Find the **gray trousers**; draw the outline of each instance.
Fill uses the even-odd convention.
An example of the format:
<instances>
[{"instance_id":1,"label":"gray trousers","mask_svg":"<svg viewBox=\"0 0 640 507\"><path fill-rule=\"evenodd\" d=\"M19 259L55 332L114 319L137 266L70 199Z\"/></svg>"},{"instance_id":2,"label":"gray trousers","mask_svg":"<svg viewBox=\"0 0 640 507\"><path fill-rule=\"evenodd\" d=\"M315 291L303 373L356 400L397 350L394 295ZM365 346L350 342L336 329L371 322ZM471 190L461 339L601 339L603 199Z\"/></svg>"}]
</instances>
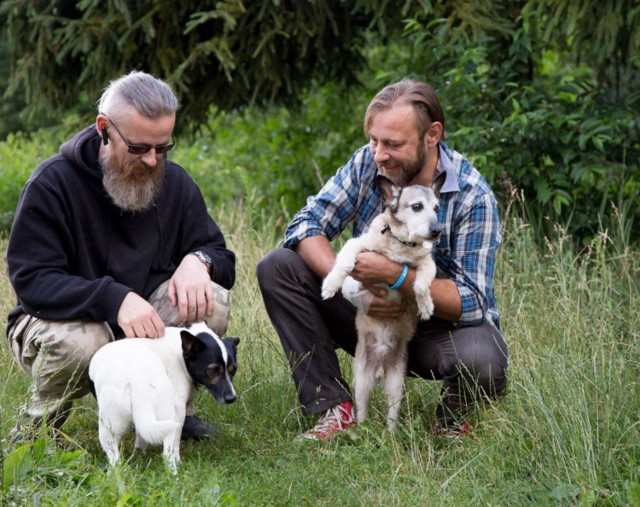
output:
<instances>
[{"instance_id":1,"label":"gray trousers","mask_svg":"<svg viewBox=\"0 0 640 507\"><path fill-rule=\"evenodd\" d=\"M15 360L32 379L30 399L21 411L33 418L41 418L55 415L70 408L71 401L89 393L88 367L92 356L99 348L115 339L111 328L105 323L86 320L68 321L58 321L44 320L25 314L20 317L8 333L11 349ZM208 326L220 336L224 334L228 324L230 309L230 292L212 281L215 297L214 314L206 320ZM166 326L183 326L187 323L180 320L177 307L173 307L167 297L168 280L158 287L148 300L156 309ZM187 406L187 415L193 415L193 407Z\"/></svg>"},{"instance_id":2,"label":"gray trousers","mask_svg":"<svg viewBox=\"0 0 640 507\"><path fill-rule=\"evenodd\" d=\"M320 294L322 280L314 274L300 256L291 249L278 248L266 255L257 266L257 276L267 312L278 334L291 367L303 413L310 414L322 412L352 398L348 382L342 376L335 348L342 348L353 357L356 348L355 307L339 295L325 301ZM408 375L443 381L441 401L436 410L436 418L445 426L457 420L476 402L486 397L493 398L503 393L507 385L508 348L500 332L489 322L478 326L457 328L449 322L436 318L421 322L409 346Z\"/></svg>"}]
</instances>

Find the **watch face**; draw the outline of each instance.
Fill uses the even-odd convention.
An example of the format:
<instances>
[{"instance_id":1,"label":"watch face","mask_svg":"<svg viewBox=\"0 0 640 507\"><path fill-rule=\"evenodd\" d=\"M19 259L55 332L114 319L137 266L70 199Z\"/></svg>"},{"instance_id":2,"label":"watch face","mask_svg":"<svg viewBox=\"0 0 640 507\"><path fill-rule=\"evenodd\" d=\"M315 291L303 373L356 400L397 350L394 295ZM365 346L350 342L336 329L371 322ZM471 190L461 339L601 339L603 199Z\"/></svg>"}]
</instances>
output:
<instances>
[{"instance_id":1,"label":"watch face","mask_svg":"<svg viewBox=\"0 0 640 507\"><path fill-rule=\"evenodd\" d=\"M205 253L200 251L193 252L193 254L200 259L210 270L210 268L212 264L211 258L206 254Z\"/></svg>"}]
</instances>

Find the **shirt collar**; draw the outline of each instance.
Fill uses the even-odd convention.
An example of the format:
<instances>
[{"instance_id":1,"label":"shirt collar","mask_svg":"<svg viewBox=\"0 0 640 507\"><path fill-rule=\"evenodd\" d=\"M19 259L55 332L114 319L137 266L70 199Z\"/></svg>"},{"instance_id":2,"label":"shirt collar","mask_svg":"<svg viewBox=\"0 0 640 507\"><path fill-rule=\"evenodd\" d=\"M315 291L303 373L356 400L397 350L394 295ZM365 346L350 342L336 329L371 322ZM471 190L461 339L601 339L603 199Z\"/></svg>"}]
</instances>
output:
<instances>
[{"instance_id":1,"label":"shirt collar","mask_svg":"<svg viewBox=\"0 0 640 507\"><path fill-rule=\"evenodd\" d=\"M440 142L438 145L439 151L439 160L436 169L435 177L444 172L447 174L446 179L441 189L441 193L452 192L459 192L460 190L457 173L453 162L448 152L449 152L448 148L444 142Z\"/></svg>"}]
</instances>

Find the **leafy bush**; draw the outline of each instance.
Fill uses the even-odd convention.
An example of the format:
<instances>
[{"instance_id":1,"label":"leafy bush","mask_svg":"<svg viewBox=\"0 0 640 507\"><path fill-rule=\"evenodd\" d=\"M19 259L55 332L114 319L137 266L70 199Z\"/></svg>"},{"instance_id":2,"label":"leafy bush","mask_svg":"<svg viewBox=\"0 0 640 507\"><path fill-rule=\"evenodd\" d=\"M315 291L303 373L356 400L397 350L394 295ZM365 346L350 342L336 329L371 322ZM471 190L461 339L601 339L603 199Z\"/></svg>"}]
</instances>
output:
<instances>
[{"instance_id":1,"label":"leafy bush","mask_svg":"<svg viewBox=\"0 0 640 507\"><path fill-rule=\"evenodd\" d=\"M20 193L30 174L40 162L57 152L61 143L64 139L63 129L42 129L34 136L27 136L21 133L9 134L6 140L0 143L0 165L2 169L0 180L0 231L8 231L12 223Z\"/></svg>"},{"instance_id":2,"label":"leafy bush","mask_svg":"<svg viewBox=\"0 0 640 507\"><path fill-rule=\"evenodd\" d=\"M539 240L551 233L558 222L571 234L585 242L602 226L609 228L618 227L618 217L622 215L626 241L640 232L639 210L640 182L640 94L619 95L614 99L609 91L598 87L596 76L590 66L574 64L556 48L544 46L526 19L512 15L508 25L486 30L473 44L453 29L446 18L423 22L409 19L406 32L413 46L402 42L384 51L376 47L375 60L381 63L377 81L388 82L409 75L426 80L435 86L445 109L449 144L472 160L493 186L504 205L515 188L523 193L529 222L535 228Z\"/></svg>"},{"instance_id":3,"label":"leafy bush","mask_svg":"<svg viewBox=\"0 0 640 507\"><path fill-rule=\"evenodd\" d=\"M290 111L284 108L272 108L262 111L251 109L229 114L218 113L188 147L184 148L180 142L174 158L186 167L203 188L203 193L213 203L226 202L256 193L264 208L288 216L303 205L307 195L316 191L325 179L346 162L353 151L366 142L362 130L363 112L369 97L336 85L328 85L309 91L300 110Z\"/></svg>"},{"instance_id":4,"label":"leafy bush","mask_svg":"<svg viewBox=\"0 0 640 507\"><path fill-rule=\"evenodd\" d=\"M544 70L539 79L523 86L510 66L493 66L486 55L490 46L467 49L461 46L445 55L432 51L451 66L426 78L436 86L447 116L448 143L471 159L492 185L506 208L514 188L523 194L527 218L540 239L553 233L553 225L559 222L568 233L586 242L600 227L622 229L625 242L638 236L640 226L638 201L640 193L640 145L638 118L630 104L607 103L590 84L588 69L575 67L563 75L551 51L538 66ZM394 72L381 72L368 81L372 87L349 91L335 84L309 90L299 111L280 108L214 114L208 125L192 138L180 137L172 158L185 167L199 183L209 204L215 206L250 196L253 205L287 220L364 141L362 119L367 103L380 86L409 74L411 54L404 46L389 46L385 52L379 47L369 55L377 59L383 52ZM0 162L3 168L0 189L0 229L9 230L21 187L38 162L58 151L59 144L73 131L71 120L60 129L42 130L28 138L16 133L0 144Z\"/></svg>"},{"instance_id":5,"label":"leafy bush","mask_svg":"<svg viewBox=\"0 0 640 507\"><path fill-rule=\"evenodd\" d=\"M455 144L468 154L502 195L504 201L510 185L522 190L528 203L528 220L546 236L553 224L560 223L578 238L590 238L601 224L608 228L614 227L617 220L613 205L629 220L624 226L628 240L637 217L640 192L640 142L638 117L627 104L606 103L600 93L580 76L553 74L548 79L534 81L524 86L500 69L488 65L484 48L463 51L458 67L447 72L441 94L446 103L452 103L450 118L454 126L451 136Z\"/></svg>"}]
</instances>

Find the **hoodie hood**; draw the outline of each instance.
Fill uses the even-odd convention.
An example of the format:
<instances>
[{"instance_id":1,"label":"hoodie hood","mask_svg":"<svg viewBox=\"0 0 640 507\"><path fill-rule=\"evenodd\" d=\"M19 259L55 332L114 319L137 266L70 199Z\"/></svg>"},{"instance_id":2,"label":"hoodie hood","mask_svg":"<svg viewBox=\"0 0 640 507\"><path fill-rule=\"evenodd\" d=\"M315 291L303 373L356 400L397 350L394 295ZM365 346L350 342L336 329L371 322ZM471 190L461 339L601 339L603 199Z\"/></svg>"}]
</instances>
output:
<instances>
[{"instance_id":1,"label":"hoodie hood","mask_svg":"<svg viewBox=\"0 0 640 507\"><path fill-rule=\"evenodd\" d=\"M60 146L60 150L61 154L75 165L89 172L97 177L102 178L102 172L99 165L98 159L98 155L101 139L97 132L94 123L81 131Z\"/></svg>"}]
</instances>

